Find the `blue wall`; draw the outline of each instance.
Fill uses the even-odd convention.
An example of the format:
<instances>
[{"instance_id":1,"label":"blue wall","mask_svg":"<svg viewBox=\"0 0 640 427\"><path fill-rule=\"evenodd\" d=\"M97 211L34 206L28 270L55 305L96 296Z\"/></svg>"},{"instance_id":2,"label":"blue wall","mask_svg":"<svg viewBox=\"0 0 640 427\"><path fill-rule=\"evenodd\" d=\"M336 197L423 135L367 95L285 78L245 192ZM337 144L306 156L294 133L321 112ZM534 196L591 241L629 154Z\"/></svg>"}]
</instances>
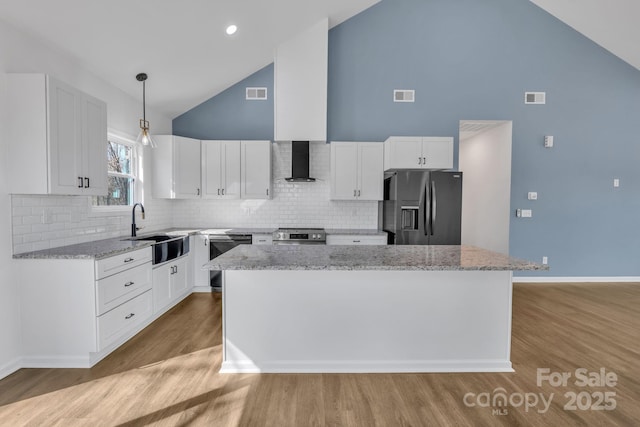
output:
<instances>
[{"instance_id":1,"label":"blue wall","mask_svg":"<svg viewBox=\"0 0 640 427\"><path fill-rule=\"evenodd\" d=\"M274 113L273 92L274 70L272 63L238 83L173 120L173 134L198 139L235 139L272 140L274 133ZM245 87L268 87L267 100L245 101Z\"/></svg>"},{"instance_id":2,"label":"blue wall","mask_svg":"<svg viewBox=\"0 0 640 427\"><path fill-rule=\"evenodd\" d=\"M329 31L328 140L383 140L392 135L458 135L459 119L513 120L512 208L533 209L533 219L512 218L510 233L511 255L534 260L549 256L551 271L540 275L561 276L640 276L640 221L640 147L636 123L640 118L640 72L526 0L385 0ZM235 118L229 113L214 128L197 125L215 118L204 116L201 106L174 120L174 132L198 138L244 138L247 118L260 131L256 138L273 138L273 113ZM230 101L226 92L202 105L211 103L210 111L242 110L243 100ZM393 88L416 89L415 104L391 103ZM547 105L523 105L524 91L547 91ZM555 147L547 150L543 147L544 135L555 135ZM538 201L527 201L527 191L538 191ZM228 91L241 90L253 83L242 82ZM621 179L621 188L613 189L613 178ZM249 79L259 78L264 69ZM272 89L272 80L263 84Z\"/></svg>"}]
</instances>

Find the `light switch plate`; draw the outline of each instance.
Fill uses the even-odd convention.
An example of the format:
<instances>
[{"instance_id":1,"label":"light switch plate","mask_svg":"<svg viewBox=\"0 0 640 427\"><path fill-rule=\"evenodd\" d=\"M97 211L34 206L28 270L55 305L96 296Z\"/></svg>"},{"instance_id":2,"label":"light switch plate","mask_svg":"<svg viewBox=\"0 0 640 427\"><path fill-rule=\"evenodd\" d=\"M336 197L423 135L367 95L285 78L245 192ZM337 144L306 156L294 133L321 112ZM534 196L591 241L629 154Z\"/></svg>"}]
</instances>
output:
<instances>
[{"instance_id":1,"label":"light switch plate","mask_svg":"<svg viewBox=\"0 0 640 427\"><path fill-rule=\"evenodd\" d=\"M528 200L537 200L537 192L528 192Z\"/></svg>"},{"instance_id":2,"label":"light switch plate","mask_svg":"<svg viewBox=\"0 0 640 427\"><path fill-rule=\"evenodd\" d=\"M525 218L531 218L532 216L532 210L528 209L524 209L520 212L522 212L522 217Z\"/></svg>"}]
</instances>

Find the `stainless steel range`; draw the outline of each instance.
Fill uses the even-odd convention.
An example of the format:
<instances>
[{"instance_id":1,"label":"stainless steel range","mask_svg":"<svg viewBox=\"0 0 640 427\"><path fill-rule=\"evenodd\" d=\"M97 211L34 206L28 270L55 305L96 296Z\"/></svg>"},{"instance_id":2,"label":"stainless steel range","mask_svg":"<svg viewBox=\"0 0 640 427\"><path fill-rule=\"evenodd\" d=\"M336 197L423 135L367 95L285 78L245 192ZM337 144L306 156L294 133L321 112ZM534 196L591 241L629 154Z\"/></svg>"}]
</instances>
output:
<instances>
[{"instance_id":1,"label":"stainless steel range","mask_svg":"<svg viewBox=\"0 0 640 427\"><path fill-rule=\"evenodd\" d=\"M273 233L273 245L311 245L326 244L326 234L323 228L280 228Z\"/></svg>"}]
</instances>

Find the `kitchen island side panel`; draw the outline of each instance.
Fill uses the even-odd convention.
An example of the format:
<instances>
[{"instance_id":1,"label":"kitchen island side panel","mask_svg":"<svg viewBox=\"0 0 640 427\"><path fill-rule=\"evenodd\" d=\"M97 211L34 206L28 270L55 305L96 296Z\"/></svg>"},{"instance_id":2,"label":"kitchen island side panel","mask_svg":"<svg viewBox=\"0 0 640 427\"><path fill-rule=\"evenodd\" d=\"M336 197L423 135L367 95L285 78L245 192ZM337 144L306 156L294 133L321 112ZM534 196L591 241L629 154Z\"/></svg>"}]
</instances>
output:
<instances>
[{"instance_id":1,"label":"kitchen island side panel","mask_svg":"<svg viewBox=\"0 0 640 427\"><path fill-rule=\"evenodd\" d=\"M512 288L510 271L380 271L226 270L224 284L224 310L223 314L224 358L221 372L481 372L512 371L510 359L511 311Z\"/></svg>"}]
</instances>

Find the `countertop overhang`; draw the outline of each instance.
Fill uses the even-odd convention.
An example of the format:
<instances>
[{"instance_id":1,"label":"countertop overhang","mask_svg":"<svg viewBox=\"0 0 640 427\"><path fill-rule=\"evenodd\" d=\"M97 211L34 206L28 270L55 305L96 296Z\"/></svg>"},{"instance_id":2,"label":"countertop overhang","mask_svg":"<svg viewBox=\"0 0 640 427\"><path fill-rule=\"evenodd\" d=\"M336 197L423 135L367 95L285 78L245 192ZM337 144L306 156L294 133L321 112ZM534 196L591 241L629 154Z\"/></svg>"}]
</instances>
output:
<instances>
[{"instance_id":1,"label":"countertop overhang","mask_svg":"<svg viewBox=\"0 0 640 427\"><path fill-rule=\"evenodd\" d=\"M400 246L388 245L355 246L347 245L289 245L263 246L241 245L217 257L202 268L214 270L391 270L436 271L440 270L453 271L503 271L548 270L548 266L530 262L480 248L471 246L423 245L419 246L407 245Z\"/></svg>"}]
</instances>

